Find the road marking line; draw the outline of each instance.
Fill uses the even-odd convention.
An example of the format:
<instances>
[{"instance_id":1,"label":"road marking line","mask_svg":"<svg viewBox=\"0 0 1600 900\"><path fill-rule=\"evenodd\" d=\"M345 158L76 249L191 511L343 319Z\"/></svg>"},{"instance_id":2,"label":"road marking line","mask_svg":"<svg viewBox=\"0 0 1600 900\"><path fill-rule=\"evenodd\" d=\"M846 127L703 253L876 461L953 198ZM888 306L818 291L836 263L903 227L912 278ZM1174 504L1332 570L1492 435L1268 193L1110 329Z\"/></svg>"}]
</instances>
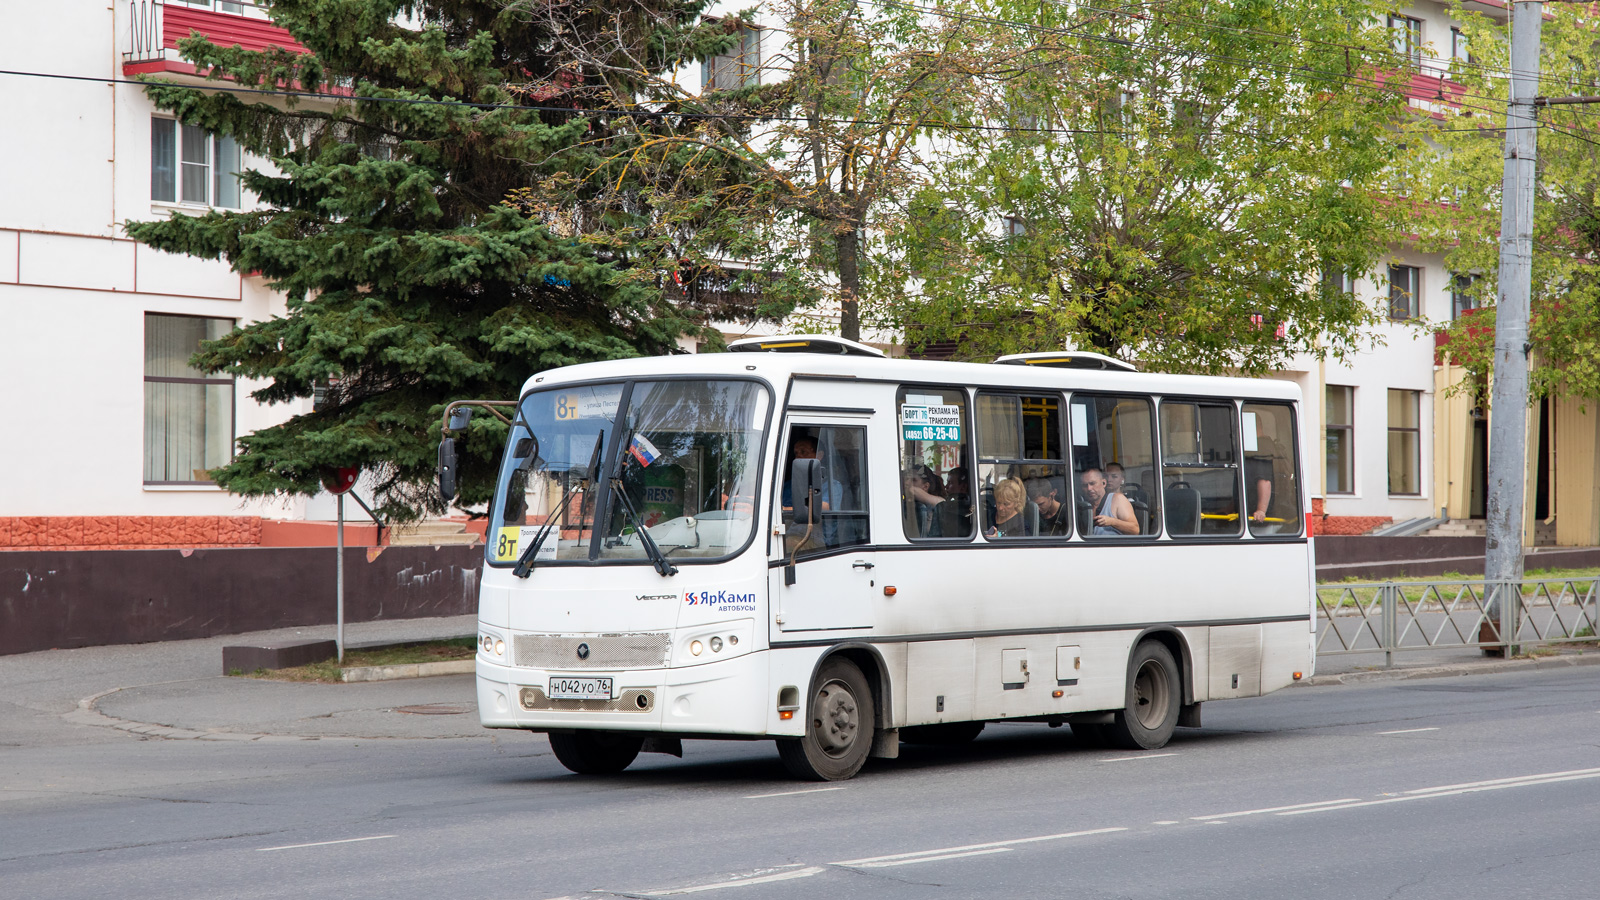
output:
<instances>
[{"instance_id":1,"label":"road marking line","mask_svg":"<svg viewBox=\"0 0 1600 900\"><path fill-rule=\"evenodd\" d=\"M1160 820L1152 824L1165 826L1172 825L1180 824L1180 822L1175 820Z\"/></svg>"},{"instance_id":2,"label":"road marking line","mask_svg":"<svg viewBox=\"0 0 1600 900\"><path fill-rule=\"evenodd\" d=\"M257 852L264 852L322 846L370 841L392 838L398 836L393 834L346 839L263 848L257 848Z\"/></svg>"},{"instance_id":3,"label":"road marking line","mask_svg":"<svg viewBox=\"0 0 1600 900\"><path fill-rule=\"evenodd\" d=\"M857 865L856 868L872 868L889 867L928 862L1009 852L1014 848L1008 847L998 847L996 848L918 857Z\"/></svg>"},{"instance_id":4,"label":"road marking line","mask_svg":"<svg viewBox=\"0 0 1600 900\"><path fill-rule=\"evenodd\" d=\"M1150 754L1135 754L1112 758L1104 758L1097 761L1106 763L1133 760L1141 760L1175 756L1180 754L1174 752Z\"/></svg>"},{"instance_id":5,"label":"road marking line","mask_svg":"<svg viewBox=\"0 0 1600 900\"><path fill-rule=\"evenodd\" d=\"M1501 783L1493 783L1447 790L1437 789L1432 791L1411 793L1405 796L1369 801L1351 803L1343 805L1283 812L1277 815L1292 815L1339 810L1419 800L1512 788L1600 778L1600 771L1586 773L1566 775L1559 777L1541 777Z\"/></svg>"},{"instance_id":6,"label":"road marking line","mask_svg":"<svg viewBox=\"0 0 1600 900\"><path fill-rule=\"evenodd\" d=\"M869 864L892 860L977 850L1023 844L1126 831L1126 827L1111 827L1098 829L968 845L934 849L896 854L831 863L831 865L850 867L863 867Z\"/></svg>"},{"instance_id":7,"label":"road marking line","mask_svg":"<svg viewBox=\"0 0 1600 900\"><path fill-rule=\"evenodd\" d=\"M1419 728L1389 731L1376 733L1379 736L1407 734L1441 730L1437 727L1426 727L1424 728Z\"/></svg>"},{"instance_id":8,"label":"road marking line","mask_svg":"<svg viewBox=\"0 0 1600 900\"><path fill-rule=\"evenodd\" d=\"M808 877L824 871L822 867L813 866L786 872L782 872L750 878L739 879L709 884L670 889L657 889L638 892L628 892L648 895L667 896L694 893L729 888L770 883Z\"/></svg>"},{"instance_id":9,"label":"road marking line","mask_svg":"<svg viewBox=\"0 0 1600 900\"><path fill-rule=\"evenodd\" d=\"M745 796L744 799L758 799L818 793L832 791L844 790L845 788L841 786L835 787L828 787L780 792Z\"/></svg>"},{"instance_id":10,"label":"road marking line","mask_svg":"<svg viewBox=\"0 0 1600 900\"><path fill-rule=\"evenodd\" d=\"M1473 782L1447 785L1431 788L1418 789L1403 792L1407 794L1419 794L1460 789L1527 781L1531 779L1539 779L1573 775L1587 775L1593 773L1600 773L1600 768L1590 768L1588 769L1572 770L1511 777Z\"/></svg>"},{"instance_id":11,"label":"road marking line","mask_svg":"<svg viewBox=\"0 0 1600 900\"><path fill-rule=\"evenodd\" d=\"M1359 798L1342 798L1342 799L1268 808L1257 809L1221 814L1208 815L1191 817L1191 820L1202 821L1245 816L1266 813L1280 813L1287 810L1294 810L1336 804L1359 802Z\"/></svg>"}]
</instances>

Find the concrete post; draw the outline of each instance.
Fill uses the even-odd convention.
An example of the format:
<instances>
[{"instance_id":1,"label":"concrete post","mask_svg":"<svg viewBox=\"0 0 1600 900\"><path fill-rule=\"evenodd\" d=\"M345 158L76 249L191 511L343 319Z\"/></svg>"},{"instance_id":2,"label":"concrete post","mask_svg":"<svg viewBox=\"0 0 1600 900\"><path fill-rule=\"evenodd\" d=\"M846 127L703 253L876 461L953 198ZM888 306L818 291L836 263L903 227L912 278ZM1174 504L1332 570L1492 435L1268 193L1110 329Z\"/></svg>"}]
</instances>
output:
<instances>
[{"instance_id":1,"label":"concrete post","mask_svg":"<svg viewBox=\"0 0 1600 900\"><path fill-rule=\"evenodd\" d=\"M1536 168L1537 126L1533 105L1538 93L1539 55L1542 3L1537 0L1516 0L1512 11L1511 88L1507 116L1497 308L1492 387L1487 509L1486 580L1501 587L1495 592L1502 626L1514 626L1501 632L1508 657L1516 651L1511 643L1519 604L1513 601L1523 575L1528 387L1528 326L1531 284L1533 209Z\"/></svg>"}]
</instances>

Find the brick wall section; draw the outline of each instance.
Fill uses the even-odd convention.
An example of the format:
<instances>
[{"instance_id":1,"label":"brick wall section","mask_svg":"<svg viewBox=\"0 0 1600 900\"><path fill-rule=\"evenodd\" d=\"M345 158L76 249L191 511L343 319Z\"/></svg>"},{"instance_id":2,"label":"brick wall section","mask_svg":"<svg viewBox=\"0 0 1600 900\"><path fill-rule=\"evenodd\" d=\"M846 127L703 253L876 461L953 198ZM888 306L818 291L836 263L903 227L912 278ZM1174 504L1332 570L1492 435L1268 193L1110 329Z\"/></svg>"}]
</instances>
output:
<instances>
[{"instance_id":1,"label":"brick wall section","mask_svg":"<svg viewBox=\"0 0 1600 900\"><path fill-rule=\"evenodd\" d=\"M1342 536L1364 535L1378 528L1393 523L1392 517L1384 516L1326 516L1318 524L1316 531L1318 535Z\"/></svg>"},{"instance_id":2,"label":"brick wall section","mask_svg":"<svg viewBox=\"0 0 1600 900\"><path fill-rule=\"evenodd\" d=\"M1311 512L1308 516L1308 534L1313 535L1348 536L1363 535L1378 528L1392 523L1392 517L1382 516L1330 516L1325 513L1325 502L1323 498L1313 498Z\"/></svg>"},{"instance_id":3,"label":"brick wall section","mask_svg":"<svg viewBox=\"0 0 1600 900\"><path fill-rule=\"evenodd\" d=\"M244 547L260 545L261 539L261 518L248 516L49 516L45 517L0 517L0 550L87 550Z\"/></svg>"}]
</instances>

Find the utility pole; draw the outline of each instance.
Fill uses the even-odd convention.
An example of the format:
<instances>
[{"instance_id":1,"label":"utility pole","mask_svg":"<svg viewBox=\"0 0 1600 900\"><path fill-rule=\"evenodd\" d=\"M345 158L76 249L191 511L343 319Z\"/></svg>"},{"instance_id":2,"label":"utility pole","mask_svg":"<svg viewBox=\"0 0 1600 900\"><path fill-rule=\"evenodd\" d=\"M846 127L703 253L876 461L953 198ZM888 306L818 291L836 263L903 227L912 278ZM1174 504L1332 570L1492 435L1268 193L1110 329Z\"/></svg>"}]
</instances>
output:
<instances>
[{"instance_id":1,"label":"utility pole","mask_svg":"<svg viewBox=\"0 0 1600 900\"><path fill-rule=\"evenodd\" d=\"M1542 7L1540 0L1513 0L1509 97L1506 128L1499 272L1490 421L1485 573L1492 597L1491 614L1497 612L1505 655L1514 655L1524 564L1524 535L1527 456L1526 440L1529 368L1528 322L1530 311L1533 211L1537 155L1537 126L1535 108L1539 84Z\"/></svg>"}]
</instances>

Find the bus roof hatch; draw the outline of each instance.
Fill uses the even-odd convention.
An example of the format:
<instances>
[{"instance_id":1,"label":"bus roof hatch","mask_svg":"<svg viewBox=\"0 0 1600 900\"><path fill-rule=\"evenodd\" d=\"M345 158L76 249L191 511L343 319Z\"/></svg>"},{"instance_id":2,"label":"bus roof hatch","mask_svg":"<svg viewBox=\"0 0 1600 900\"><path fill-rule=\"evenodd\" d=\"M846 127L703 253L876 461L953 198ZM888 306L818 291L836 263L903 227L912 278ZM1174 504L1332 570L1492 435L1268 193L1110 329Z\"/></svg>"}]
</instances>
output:
<instances>
[{"instance_id":1,"label":"bus roof hatch","mask_svg":"<svg viewBox=\"0 0 1600 900\"><path fill-rule=\"evenodd\" d=\"M836 336L804 335L782 335L741 339L728 343L728 349L732 352L783 352L866 356L878 358L887 358L886 354L874 348Z\"/></svg>"},{"instance_id":2,"label":"bus roof hatch","mask_svg":"<svg viewBox=\"0 0 1600 900\"><path fill-rule=\"evenodd\" d=\"M998 357L995 362L999 364L1037 366L1056 368L1087 369L1137 372L1137 368L1133 364L1098 353L1085 351L1056 351L1006 355Z\"/></svg>"}]
</instances>

